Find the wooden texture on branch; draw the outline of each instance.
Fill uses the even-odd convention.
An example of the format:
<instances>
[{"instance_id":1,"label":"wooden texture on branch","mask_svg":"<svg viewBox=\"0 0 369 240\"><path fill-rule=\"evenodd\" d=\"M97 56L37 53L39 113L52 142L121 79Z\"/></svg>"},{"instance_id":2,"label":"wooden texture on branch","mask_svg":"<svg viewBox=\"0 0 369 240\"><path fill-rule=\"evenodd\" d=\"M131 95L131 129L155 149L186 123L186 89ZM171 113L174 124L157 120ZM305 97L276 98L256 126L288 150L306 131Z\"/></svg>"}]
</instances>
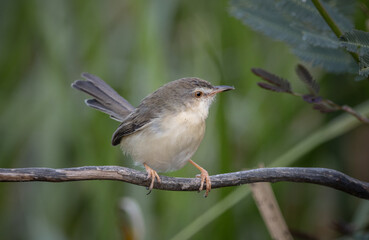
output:
<instances>
[{"instance_id":1,"label":"wooden texture on branch","mask_svg":"<svg viewBox=\"0 0 369 240\"><path fill-rule=\"evenodd\" d=\"M279 167L278 167L276 168L261 168L210 176L212 184L212 189L233 186L258 182L279 182L283 181L292 182L311 183L325 186L339 190L360 198L369 199L369 183L353 178L333 169L319 168ZM86 167L64 168L59 169L45 168L0 168L0 182L28 182L32 181L55 182L60 182L90 180L116 180L142 186L147 186L151 183L147 178L147 173L125 167L115 166L84 166ZM164 176L160 176L161 183L155 182L155 189L175 191L198 191L200 184L200 179L196 178L177 178Z\"/></svg>"}]
</instances>

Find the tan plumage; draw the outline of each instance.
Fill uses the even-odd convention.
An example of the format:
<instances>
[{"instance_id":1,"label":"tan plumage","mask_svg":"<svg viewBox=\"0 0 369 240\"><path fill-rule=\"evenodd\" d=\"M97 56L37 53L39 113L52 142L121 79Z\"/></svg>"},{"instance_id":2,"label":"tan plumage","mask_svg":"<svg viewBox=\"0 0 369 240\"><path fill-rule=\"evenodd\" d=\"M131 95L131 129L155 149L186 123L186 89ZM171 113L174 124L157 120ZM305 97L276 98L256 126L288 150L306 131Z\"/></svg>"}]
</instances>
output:
<instances>
[{"instance_id":1,"label":"tan plumage","mask_svg":"<svg viewBox=\"0 0 369 240\"><path fill-rule=\"evenodd\" d=\"M183 78L166 84L142 100L139 106L135 108L126 100L120 96L102 80L91 74L86 73L82 74L86 81L77 80L71 86L89 94L95 98L86 101L87 105L109 114L112 118L122 122L112 136L112 145L120 145L124 152L130 155L134 161L144 165L151 180L150 191L156 178L160 183L160 178L155 171L163 172L181 169L188 161L201 171L201 189L206 181L206 196L211 188L209 175L206 171L190 159L196 151L202 141L205 131L205 121L208 115L209 108L217 93L234 89L233 87L223 86L213 86L207 81L197 78Z\"/></svg>"}]
</instances>

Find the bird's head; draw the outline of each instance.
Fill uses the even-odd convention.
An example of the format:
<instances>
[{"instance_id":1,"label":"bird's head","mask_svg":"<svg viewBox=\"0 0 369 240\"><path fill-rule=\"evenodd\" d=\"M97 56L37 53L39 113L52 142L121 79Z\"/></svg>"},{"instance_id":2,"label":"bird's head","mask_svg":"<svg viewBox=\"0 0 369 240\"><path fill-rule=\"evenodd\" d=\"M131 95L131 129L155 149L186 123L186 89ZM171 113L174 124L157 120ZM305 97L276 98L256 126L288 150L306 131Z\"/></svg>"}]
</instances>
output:
<instances>
[{"instance_id":1,"label":"bird's head","mask_svg":"<svg viewBox=\"0 0 369 240\"><path fill-rule=\"evenodd\" d=\"M209 108L215 97L218 93L226 91L233 90L235 87L227 86L214 86L208 82L204 80L197 78L183 78L168 83L160 88L149 97L151 102L155 99L162 103L159 105L165 106L166 109L169 109L174 112L188 111L189 110L198 111L198 113L206 118L207 117Z\"/></svg>"}]
</instances>

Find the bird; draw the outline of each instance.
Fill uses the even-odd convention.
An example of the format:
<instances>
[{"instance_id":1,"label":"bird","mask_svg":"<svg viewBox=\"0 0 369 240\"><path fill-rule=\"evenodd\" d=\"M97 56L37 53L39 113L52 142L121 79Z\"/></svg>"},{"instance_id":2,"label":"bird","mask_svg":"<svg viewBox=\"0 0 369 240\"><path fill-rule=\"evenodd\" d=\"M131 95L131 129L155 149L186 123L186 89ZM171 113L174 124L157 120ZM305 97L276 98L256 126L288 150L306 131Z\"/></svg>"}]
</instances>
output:
<instances>
[{"instance_id":1,"label":"bird","mask_svg":"<svg viewBox=\"0 0 369 240\"><path fill-rule=\"evenodd\" d=\"M198 148L204 136L206 126L205 121L208 117L209 109L217 94L224 91L235 90L230 86L214 86L207 81L194 77L188 77L168 82L144 98L136 108L99 77L89 73L81 73L83 80L77 80L70 85L76 89L86 93L94 98L85 100L86 105L108 114L111 118L120 122L119 126L113 134L111 142L113 146L119 145L125 154L130 155L134 162L144 166L147 173L147 180L152 179L148 188L150 194L155 182L162 182L157 172L166 172L178 170L188 163L196 167L200 172L200 185L199 192L205 189L205 198L211 190L211 182L208 172L195 162L191 158Z\"/></svg>"}]
</instances>

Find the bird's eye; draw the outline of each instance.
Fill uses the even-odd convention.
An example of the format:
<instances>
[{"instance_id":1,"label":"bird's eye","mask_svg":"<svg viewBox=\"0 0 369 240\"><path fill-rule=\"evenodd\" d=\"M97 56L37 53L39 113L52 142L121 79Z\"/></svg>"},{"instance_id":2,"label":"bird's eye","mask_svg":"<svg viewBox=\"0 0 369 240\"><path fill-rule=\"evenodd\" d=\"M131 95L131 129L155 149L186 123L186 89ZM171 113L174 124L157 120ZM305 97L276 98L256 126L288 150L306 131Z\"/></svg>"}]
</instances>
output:
<instances>
[{"instance_id":1,"label":"bird's eye","mask_svg":"<svg viewBox=\"0 0 369 240\"><path fill-rule=\"evenodd\" d=\"M202 93L204 92L198 91L195 92L195 97L199 98L200 97L204 94Z\"/></svg>"}]
</instances>

